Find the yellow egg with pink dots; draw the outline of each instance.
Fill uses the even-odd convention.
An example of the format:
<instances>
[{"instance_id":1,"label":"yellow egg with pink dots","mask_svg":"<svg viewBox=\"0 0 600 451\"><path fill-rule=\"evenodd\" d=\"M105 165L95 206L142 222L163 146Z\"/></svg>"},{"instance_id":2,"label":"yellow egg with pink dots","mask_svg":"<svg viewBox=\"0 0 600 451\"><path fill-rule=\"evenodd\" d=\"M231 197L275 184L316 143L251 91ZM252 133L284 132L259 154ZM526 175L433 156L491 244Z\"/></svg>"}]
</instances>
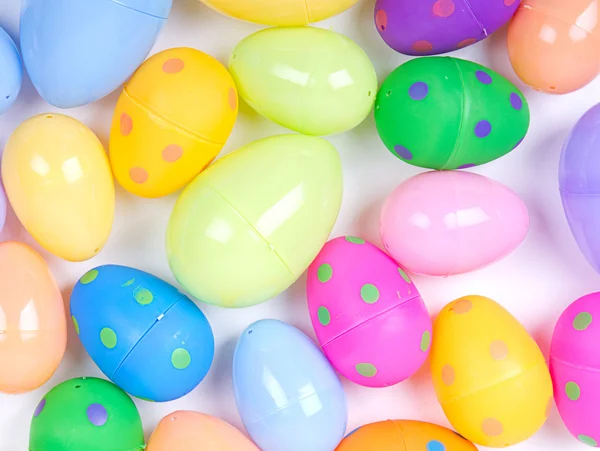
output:
<instances>
[{"instance_id":1,"label":"yellow egg with pink dots","mask_svg":"<svg viewBox=\"0 0 600 451\"><path fill-rule=\"evenodd\" d=\"M184 186L212 162L227 141L237 117L238 107L238 95L233 80L225 67L213 57L192 48L173 48L158 53L141 65L124 87L116 106L111 127L109 149L110 160L114 175L120 185L128 191L141 197L156 198L171 194Z\"/></svg>"}]
</instances>

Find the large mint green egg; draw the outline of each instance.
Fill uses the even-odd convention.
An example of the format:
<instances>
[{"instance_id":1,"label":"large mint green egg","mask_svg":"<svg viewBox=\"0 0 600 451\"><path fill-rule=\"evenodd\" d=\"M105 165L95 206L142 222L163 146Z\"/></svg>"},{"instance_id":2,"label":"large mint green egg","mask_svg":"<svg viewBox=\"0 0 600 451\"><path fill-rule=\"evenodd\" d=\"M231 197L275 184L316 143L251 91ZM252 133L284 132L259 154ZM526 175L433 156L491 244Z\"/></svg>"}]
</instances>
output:
<instances>
[{"instance_id":1,"label":"large mint green egg","mask_svg":"<svg viewBox=\"0 0 600 451\"><path fill-rule=\"evenodd\" d=\"M263 30L253 34L241 41L233 51L229 67L241 97L260 114L281 125L298 132L314 136L321 136L347 131L359 125L372 110L377 91L377 78L373 65L365 52L354 42L348 38L332 31L310 27L278 27Z\"/></svg>"}]
</instances>

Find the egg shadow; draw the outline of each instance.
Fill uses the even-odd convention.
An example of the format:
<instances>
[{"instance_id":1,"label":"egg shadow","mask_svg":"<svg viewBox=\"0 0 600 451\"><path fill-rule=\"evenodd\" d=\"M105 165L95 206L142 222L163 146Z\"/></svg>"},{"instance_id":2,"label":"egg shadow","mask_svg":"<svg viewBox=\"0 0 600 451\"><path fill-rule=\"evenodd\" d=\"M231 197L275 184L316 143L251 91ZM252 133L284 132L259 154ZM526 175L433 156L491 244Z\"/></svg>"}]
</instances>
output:
<instances>
[{"instance_id":1,"label":"egg shadow","mask_svg":"<svg viewBox=\"0 0 600 451\"><path fill-rule=\"evenodd\" d=\"M217 404L213 406L216 410L215 415L231 423L237 420L227 407L233 403L235 405L233 390L233 382L232 378L233 370L233 358L238 339L238 336L227 338L215 351L215 356L210 373L210 379L207 381L209 386L209 391L215 395L217 399L230 398L232 403L226 401Z\"/></svg>"},{"instance_id":2,"label":"egg shadow","mask_svg":"<svg viewBox=\"0 0 600 451\"><path fill-rule=\"evenodd\" d=\"M381 210L385 202L387 196L381 196L369 203L358 215L355 222L355 228L358 232L357 234L362 238L377 246L381 249L383 249L383 245L379 231L379 225Z\"/></svg>"},{"instance_id":3,"label":"egg shadow","mask_svg":"<svg viewBox=\"0 0 600 451\"><path fill-rule=\"evenodd\" d=\"M70 308L70 299L75 285L71 284L61 290L67 323L67 348L64 356L69 358L67 360L75 362L78 364L82 363L87 357L87 353L81 342L71 319Z\"/></svg>"}]
</instances>

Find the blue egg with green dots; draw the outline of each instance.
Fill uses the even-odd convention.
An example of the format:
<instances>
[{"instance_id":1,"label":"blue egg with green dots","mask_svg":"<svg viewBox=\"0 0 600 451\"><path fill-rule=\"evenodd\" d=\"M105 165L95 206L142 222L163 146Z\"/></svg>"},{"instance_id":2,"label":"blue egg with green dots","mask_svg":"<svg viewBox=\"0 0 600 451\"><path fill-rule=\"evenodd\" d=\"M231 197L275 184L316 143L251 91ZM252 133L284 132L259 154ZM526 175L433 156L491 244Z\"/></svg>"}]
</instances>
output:
<instances>
[{"instance_id":1,"label":"blue egg with green dots","mask_svg":"<svg viewBox=\"0 0 600 451\"><path fill-rule=\"evenodd\" d=\"M146 272L125 266L103 265L89 271L80 278L73 290L70 302L71 315L75 330L87 352L103 373L122 389L131 395L148 401L165 402L180 398L194 389L204 378L210 369L214 355L214 336L209 322L195 303L168 283Z\"/></svg>"}]
</instances>

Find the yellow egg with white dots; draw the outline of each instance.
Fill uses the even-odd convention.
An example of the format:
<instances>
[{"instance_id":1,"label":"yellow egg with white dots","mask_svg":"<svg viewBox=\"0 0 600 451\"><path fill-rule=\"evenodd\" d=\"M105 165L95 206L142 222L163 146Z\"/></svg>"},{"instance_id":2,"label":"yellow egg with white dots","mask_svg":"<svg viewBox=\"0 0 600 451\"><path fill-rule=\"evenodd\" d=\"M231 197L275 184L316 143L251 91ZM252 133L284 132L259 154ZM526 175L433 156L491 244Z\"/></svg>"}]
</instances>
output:
<instances>
[{"instance_id":1,"label":"yellow egg with white dots","mask_svg":"<svg viewBox=\"0 0 600 451\"><path fill-rule=\"evenodd\" d=\"M115 109L110 134L109 156L115 179L128 191L141 197L154 198L170 194L184 186L210 164L220 151L229 137L237 117L238 107L237 91L232 78L226 68L213 57L192 48L174 48L160 52L147 60L125 85Z\"/></svg>"},{"instance_id":2,"label":"yellow egg with white dots","mask_svg":"<svg viewBox=\"0 0 600 451\"><path fill-rule=\"evenodd\" d=\"M433 335L434 339L431 350L431 368L433 381L437 396L448 419L459 434L479 445L498 448L513 445L527 439L540 429L546 420L552 401L552 383L544 357L537 344L522 325L504 308L489 298L478 296L468 296L452 302L442 309L434 324Z\"/></svg>"}]
</instances>

